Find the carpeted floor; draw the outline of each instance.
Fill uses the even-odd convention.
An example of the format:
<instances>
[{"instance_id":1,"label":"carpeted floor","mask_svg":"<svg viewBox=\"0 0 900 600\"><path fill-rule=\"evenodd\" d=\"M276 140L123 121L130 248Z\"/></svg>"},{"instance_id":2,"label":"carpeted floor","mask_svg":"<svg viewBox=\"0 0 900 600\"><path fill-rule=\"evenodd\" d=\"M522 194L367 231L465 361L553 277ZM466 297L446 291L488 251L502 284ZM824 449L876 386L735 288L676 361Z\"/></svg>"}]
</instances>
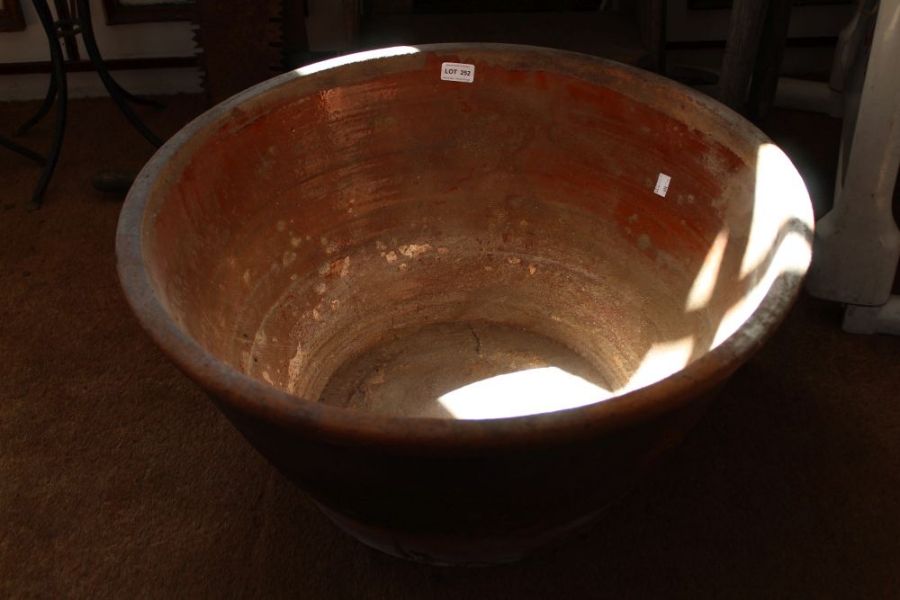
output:
<instances>
[{"instance_id":1,"label":"carpeted floor","mask_svg":"<svg viewBox=\"0 0 900 600\"><path fill-rule=\"evenodd\" d=\"M23 208L38 174L36 166L0 150L0 597L128 598L132 597L471 598L723 597L728 598L885 598L900 596L900 338L851 336L839 331L840 308L804 297L767 347L732 379L722 397L670 463L581 538L513 566L467 570L430 567L398 561L361 546L334 528L303 496L260 459L191 382L174 369L136 325L119 290L114 267L114 231L120 204L91 189L90 176L102 167L138 168L151 149L104 100L74 101L64 155L43 210L30 213ZM821 207L829 197L839 124L825 117L781 112L766 126L796 159ZM167 136L201 107L197 98L172 98L166 111L147 115L151 124ZM10 132L35 109L35 104L0 104L0 132ZM24 140L41 149L50 135L47 122Z\"/></svg>"}]
</instances>

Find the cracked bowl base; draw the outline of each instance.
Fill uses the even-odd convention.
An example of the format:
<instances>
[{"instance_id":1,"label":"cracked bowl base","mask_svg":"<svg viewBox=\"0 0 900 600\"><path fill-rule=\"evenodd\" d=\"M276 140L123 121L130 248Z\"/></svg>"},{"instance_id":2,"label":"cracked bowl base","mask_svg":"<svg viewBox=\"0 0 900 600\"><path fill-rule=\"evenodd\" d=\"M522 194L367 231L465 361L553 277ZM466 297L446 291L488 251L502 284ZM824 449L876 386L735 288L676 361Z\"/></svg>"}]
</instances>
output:
<instances>
[{"instance_id":1,"label":"cracked bowl base","mask_svg":"<svg viewBox=\"0 0 900 600\"><path fill-rule=\"evenodd\" d=\"M551 398L547 391L561 392L558 385L570 375L587 390L593 387L600 392L610 387L600 373L573 350L550 338L508 325L486 322L449 322L393 333L389 341L370 349L346 363L331 377L320 398L327 404L392 416L458 418L495 418L533 412L525 393L532 388L531 401L563 401L567 398ZM552 386L554 390L534 389L541 380ZM499 389L505 390L506 394L495 393Z\"/></svg>"}]
</instances>

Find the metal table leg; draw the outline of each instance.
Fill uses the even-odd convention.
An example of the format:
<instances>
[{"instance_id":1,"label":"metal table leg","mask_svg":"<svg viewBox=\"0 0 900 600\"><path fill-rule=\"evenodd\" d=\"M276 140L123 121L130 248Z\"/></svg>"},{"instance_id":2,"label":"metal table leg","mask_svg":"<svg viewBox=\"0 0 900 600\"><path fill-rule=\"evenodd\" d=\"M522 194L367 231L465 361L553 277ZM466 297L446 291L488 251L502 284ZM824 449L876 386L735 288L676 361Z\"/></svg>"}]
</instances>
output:
<instances>
[{"instance_id":1,"label":"metal table leg","mask_svg":"<svg viewBox=\"0 0 900 600\"><path fill-rule=\"evenodd\" d=\"M45 163L44 157L37 153L6 138L0 135L0 146L4 147L8 149L32 160L42 165Z\"/></svg>"},{"instance_id":2,"label":"metal table leg","mask_svg":"<svg viewBox=\"0 0 900 600\"><path fill-rule=\"evenodd\" d=\"M35 125L49 112L52 107L57 95L56 79L51 75L50 81L46 95L38 111L20 127L15 133L16 136L23 135Z\"/></svg>"},{"instance_id":3,"label":"metal table leg","mask_svg":"<svg viewBox=\"0 0 900 600\"><path fill-rule=\"evenodd\" d=\"M140 119L128 103L128 99L135 99L130 93L126 96L123 89L111 76L101 56L94 36L88 0L77 0L78 18L83 41L91 61L94 65L107 91L119 109L128 120L152 145L159 147L162 142Z\"/></svg>"},{"instance_id":4,"label":"metal table leg","mask_svg":"<svg viewBox=\"0 0 900 600\"><path fill-rule=\"evenodd\" d=\"M141 120L130 106L129 102L163 108L160 102L131 94L115 81L108 70L98 48L92 27L89 0L77 0L77 17L72 19L64 2L57 2L57 7L60 12L59 19L55 20L47 0L32 0L34 6L47 38L50 51L52 70L47 93L38 111L18 129L17 136L26 133L55 107L56 113L52 142L46 160L38 154L7 139L0 137L0 144L44 165L41 175L28 207L33 210L42 204L44 194L58 162L66 125L67 95L66 62L60 43L61 36L70 47L75 45L75 36L81 34L88 55L112 100L130 123L155 147L161 146L161 141Z\"/></svg>"},{"instance_id":5,"label":"metal table leg","mask_svg":"<svg viewBox=\"0 0 900 600\"><path fill-rule=\"evenodd\" d=\"M28 208L32 210L40 207L43 200L43 195L58 162L64 136L66 121L67 99L67 84L64 59L57 34L57 28L46 0L33 0L34 6L47 37L51 56L52 68L52 80L51 89L55 87L57 93L56 112L56 118L51 146L46 162Z\"/></svg>"}]
</instances>

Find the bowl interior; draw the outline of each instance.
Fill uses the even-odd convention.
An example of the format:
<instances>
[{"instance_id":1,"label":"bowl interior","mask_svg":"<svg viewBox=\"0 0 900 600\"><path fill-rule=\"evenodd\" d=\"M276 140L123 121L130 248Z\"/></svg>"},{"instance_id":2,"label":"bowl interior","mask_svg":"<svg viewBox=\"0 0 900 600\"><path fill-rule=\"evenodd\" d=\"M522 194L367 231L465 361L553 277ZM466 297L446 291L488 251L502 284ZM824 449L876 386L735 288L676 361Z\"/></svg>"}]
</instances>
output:
<instances>
[{"instance_id":1,"label":"bowl interior","mask_svg":"<svg viewBox=\"0 0 900 600\"><path fill-rule=\"evenodd\" d=\"M304 399L373 412L406 417L489 418L546 412L601 401L659 381L705 355L747 323L779 274L805 271L808 260L809 204L802 181L784 155L745 121L673 83L611 63L565 53L510 47L400 48L297 71L227 102L188 127L157 158L142 228L143 256L158 296L173 319L216 358L249 375ZM472 83L441 80L445 61L475 65Z\"/></svg>"}]
</instances>

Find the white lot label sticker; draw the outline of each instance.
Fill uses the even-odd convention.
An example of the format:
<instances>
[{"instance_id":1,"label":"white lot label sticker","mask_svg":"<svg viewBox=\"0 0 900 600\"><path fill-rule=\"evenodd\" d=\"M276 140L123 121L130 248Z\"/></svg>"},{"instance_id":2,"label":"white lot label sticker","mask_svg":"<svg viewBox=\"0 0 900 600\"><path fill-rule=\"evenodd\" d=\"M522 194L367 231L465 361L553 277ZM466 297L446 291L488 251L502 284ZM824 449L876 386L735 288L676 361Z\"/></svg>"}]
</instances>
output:
<instances>
[{"instance_id":1,"label":"white lot label sticker","mask_svg":"<svg viewBox=\"0 0 900 600\"><path fill-rule=\"evenodd\" d=\"M441 70L441 79L446 81L465 82L469 83L474 82L475 66L471 64L454 63L450 62L443 62Z\"/></svg>"},{"instance_id":2,"label":"white lot label sticker","mask_svg":"<svg viewBox=\"0 0 900 600\"><path fill-rule=\"evenodd\" d=\"M654 193L662 197L665 197L668 191L671 180L670 176L660 172L654 189Z\"/></svg>"}]
</instances>

